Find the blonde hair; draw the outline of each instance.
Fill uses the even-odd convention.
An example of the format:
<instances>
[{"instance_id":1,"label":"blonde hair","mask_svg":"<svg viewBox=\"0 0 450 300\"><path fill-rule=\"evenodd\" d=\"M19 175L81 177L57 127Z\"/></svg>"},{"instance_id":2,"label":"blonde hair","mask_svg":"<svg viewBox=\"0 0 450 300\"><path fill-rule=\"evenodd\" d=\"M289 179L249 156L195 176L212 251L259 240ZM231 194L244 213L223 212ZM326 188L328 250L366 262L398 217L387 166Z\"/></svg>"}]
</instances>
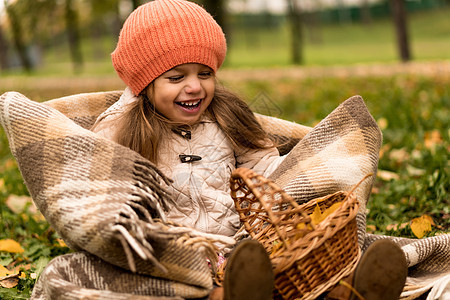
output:
<instances>
[{"instance_id":1,"label":"blonde hair","mask_svg":"<svg viewBox=\"0 0 450 300\"><path fill-rule=\"evenodd\" d=\"M120 144L125 146L137 152L154 163L158 161L158 150L161 143L161 137L168 136L174 127L180 125L171 121L159 113L145 93L140 94L137 101L127 107L122 117L118 119L117 129L115 135L114 140ZM213 98L205 113L212 121L216 121L218 125L223 131L234 147L238 148L259 149L264 149L275 145L269 140L268 136L256 119L253 113L247 104L235 94L223 87L216 84L215 93ZM148 88L153 88L153 84L150 84Z\"/></svg>"}]
</instances>

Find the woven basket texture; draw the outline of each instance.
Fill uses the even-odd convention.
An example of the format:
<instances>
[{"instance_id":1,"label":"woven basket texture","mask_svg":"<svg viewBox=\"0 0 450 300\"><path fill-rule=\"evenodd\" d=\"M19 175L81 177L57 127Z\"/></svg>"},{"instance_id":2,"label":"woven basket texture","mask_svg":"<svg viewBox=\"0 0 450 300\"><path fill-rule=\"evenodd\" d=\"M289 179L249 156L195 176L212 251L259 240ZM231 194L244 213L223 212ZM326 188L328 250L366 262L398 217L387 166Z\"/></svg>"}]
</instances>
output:
<instances>
[{"instance_id":1,"label":"woven basket texture","mask_svg":"<svg viewBox=\"0 0 450 300\"><path fill-rule=\"evenodd\" d=\"M312 200L300 205L273 182L259 175L248 169L241 168L234 171L231 178L231 193L242 222L252 238L258 240L264 247L269 254L273 265L275 276L275 284L274 299L314 299L335 285L354 270L360 255L357 239L356 214L359 206L356 197L350 192L342 191ZM322 212L339 202L341 206L316 225L310 217L318 205Z\"/></svg>"}]
</instances>

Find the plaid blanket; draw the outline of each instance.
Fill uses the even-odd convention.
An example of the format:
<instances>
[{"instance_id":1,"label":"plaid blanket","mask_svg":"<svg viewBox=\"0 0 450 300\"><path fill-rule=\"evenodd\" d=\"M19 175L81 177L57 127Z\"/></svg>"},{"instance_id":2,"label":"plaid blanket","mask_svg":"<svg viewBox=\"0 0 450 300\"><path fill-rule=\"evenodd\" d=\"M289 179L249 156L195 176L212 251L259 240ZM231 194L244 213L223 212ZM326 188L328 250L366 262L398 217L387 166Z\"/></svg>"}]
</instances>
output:
<instances>
[{"instance_id":1,"label":"plaid blanket","mask_svg":"<svg viewBox=\"0 0 450 300\"><path fill-rule=\"evenodd\" d=\"M10 92L0 96L0 121L8 137L11 150L16 158L26 184L35 203L48 221L75 252L52 260L40 277L33 291L32 299L79 299L83 298L110 299L197 298L206 296L212 288L211 270L207 263L207 257L214 264L218 247L230 247L236 242L232 238L201 233L193 229L172 224L165 219L164 206L171 199L160 186L161 181L170 182L155 166L134 152L115 143L97 136L88 130L101 112L118 100L122 92L113 92L81 94L39 103L30 100L18 93ZM289 155L270 178L300 202L306 201L341 190L348 190L368 174L376 172L381 141L381 133L360 96L355 96L344 102L318 125L313 128L257 114L259 121L272 137L285 142L279 151ZM357 218L359 244L364 251L376 238L391 238L403 247L410 269L409 276L402 297L414 298L428 291L437 298L449 288L450 258L450 240L448 235L419 240L414 240L367 234L365 230L365 208L374 179L373 175L360 185L356 192L361 205Z\"/></svg>"}]
</instances>

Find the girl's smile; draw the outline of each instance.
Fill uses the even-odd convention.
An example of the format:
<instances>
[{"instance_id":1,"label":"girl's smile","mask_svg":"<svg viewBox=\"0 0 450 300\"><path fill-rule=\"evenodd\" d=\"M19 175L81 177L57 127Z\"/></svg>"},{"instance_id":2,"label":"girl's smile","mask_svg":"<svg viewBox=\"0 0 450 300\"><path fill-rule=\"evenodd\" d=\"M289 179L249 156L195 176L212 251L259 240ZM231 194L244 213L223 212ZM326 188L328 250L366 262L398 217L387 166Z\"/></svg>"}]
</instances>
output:
<instances>
[{"instance_id":1,"label":"girl's smile","mask_svg":"<svg viewBox=\"0 0 450 300\"><path fill-rule=\"evenodd\" d=\"M176 66L172 69L164 73L153 81L153 88L147 88L147 94L149 99L153 99L154 105L157 110L171 121L188 125L192 125L199 121L201 116L213 99L215 88L215 76L213 71L208 67L204 65L195 63L189 63Z\"/></svg>"},{"instance_id":2,"label":"girl's smile","mask_svg":"<svg viewBox=\"0 0 450 300\"><path fill-rule=\"evenodd\" d=\"M197 100L183 101L177 102L175 103L181 106L184 109L188 110L192 112L198 108L199 108L200 104L202 100L203 99L199 99Z\"/></svg>"}]
</instances>

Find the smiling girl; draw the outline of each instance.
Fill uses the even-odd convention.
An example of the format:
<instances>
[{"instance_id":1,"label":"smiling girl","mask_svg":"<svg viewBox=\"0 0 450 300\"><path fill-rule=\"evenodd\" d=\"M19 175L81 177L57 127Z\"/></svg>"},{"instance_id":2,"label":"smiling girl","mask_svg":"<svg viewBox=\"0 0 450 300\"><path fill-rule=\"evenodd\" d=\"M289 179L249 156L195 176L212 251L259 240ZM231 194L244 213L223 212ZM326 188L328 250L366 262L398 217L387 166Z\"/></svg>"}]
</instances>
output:
<instances>
[{"instance_id":1,"label":"smiling girl","mask_svg":"<svg viewBox=\"0 0 450 300\"><path fill-rule=\"evenodd\" d=\"M167 218L176 223L208 233L232 236L240 229L240 221L229 187L231 172L238 167L247 167L265 176L269 175L283 159L258 122L247 104L234 94L217 84L216 73L224 61L226 52L226 40L221 28L205 10L192 2L180 0L156 0L141 6L130 15L123 26L116 49L112 54L113 66L127 87L119 100L99 116L92 129L96 133L130 148L151 161L168 177L172 179L172 183L164 187L171 195L173 200L166 212ZM236 264L240 265L239 259L247 265L246 271L238 265L232 278L238 282L230 285L233 292L225 293L225 298L248 299L249 295L262 299L270 299L272 295L273 279L272 267L264 248L258 243L244 243L234 255ZM254 253L250 256L259 266L258 272L245 253Z\"/></svg>"},{"instance_id":2,"label":"smiling girl","mask_svg":"<svg viewBox=\"0 0 450 300\"><path fill-rule=\"evenodd\" d=\"M240 220L230 193L229 180L233 170L240 167L246 167L268 178L283 159L245 102L235 95L217 84L216 73L225 59L226 43L222 30L214 20L203 8L189 1L177 0L155 0L136 9L125 22L116 48L112 55L114 68L127 86L120 99L98 118L93 131L132 149L151 161L174 182L164 186L171 195L172 201L168 206L166 214L169 220L207 233L233 236L240 227ZM225 275L224 290L217 292L217 299L271 299L273 284L272 265L266 252L258 242L249 240L236 247L228 261ZM406 278L406 262L402 251L397 245L385 241L374 245L368 249L357 270L353 284L357 290L367 292L368 299L387 299L398 299ZM340 291L339 286L334 290L338 299L348 299L351 290ZM380 273L373 272L376 268Z\"/></svg>"},{"instance_id":3,"label":"smiling girl","mask_svg":"<svg viewBox=\"0 0 450 300\"><path fill-rule=\"evenodd\" d=\"M233 236L240 227L240 221L230 194L229 181L232 171L239 167L247 167L267 177L283 159L266 134L245 102L235 95L217 84L215 73L224 62L226 51L226 40L220 27L206 11L192 2L176 0L158 0L143 5L133 12L124 24L116 49L112 54L113 65L127 87L120 99L97 119L93 131L132 149L156 164L159 169L174 182L167 187L174 200L167 212L167 217L174 222L209 233Z\"/></svg>"}]
</instances>

